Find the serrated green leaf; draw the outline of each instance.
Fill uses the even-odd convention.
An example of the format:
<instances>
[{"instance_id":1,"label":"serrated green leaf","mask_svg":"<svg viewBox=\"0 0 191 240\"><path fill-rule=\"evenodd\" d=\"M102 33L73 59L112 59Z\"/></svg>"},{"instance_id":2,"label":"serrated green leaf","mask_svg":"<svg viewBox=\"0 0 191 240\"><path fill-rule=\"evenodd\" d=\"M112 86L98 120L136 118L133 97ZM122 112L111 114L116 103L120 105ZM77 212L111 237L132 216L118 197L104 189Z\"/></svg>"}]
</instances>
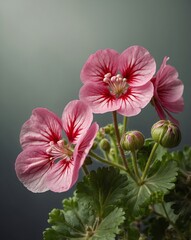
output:
<instances>
[{"instance_id":1,"label":"serrated green leaf","mask_svg":"<svg viewBox=\"0 0 191 240\"><path fill-rule=\"evenodd\" d=\"M77 202L76 198L69 198L63 202L64 209L62 210L57 209L53 209L49 215L49 219L48 222L52 225L52 229L47 229L44 233L44 240L51 240L55 239L53 237L56 239L63 240L67 239L86 240L87 232L87 226L89 225L93 225L95 218L91 209L89 205L86 201L85 203L80 201Z\"/></svg>"},{"instance_id":2,"label":"serrated green leaf","mask_svg":"<svg viewBox=\"0 0 191 240\"><path fill-rule=\"evenodd\" d=\"M174 223L175 223L178 217L178 215L174 214L172 207L173 203L169 202L167 203L165 202L161 204L155 204L154 207L154 211L158 214L162 216L167 219L168 222L169 220Z\"/></svg>"},{"instance_id":3,"label":"serrated green leaf","mask_svg":"<svg viewBox=\"0 0 191 240\"><path fill-rule=\"evenodd\" d=\"M78 199L75 197L63 200L63 209L61 210L57 209L53 209L49 215L49 222L53 227L46 229L43 235L45 240L97 240L104 239L111 240L115 239L116 234L119 232L119 226L123 222L125 218L123 209L121 208L114 207L112 211L108 214L101 218L97 216L97 214L92 207L92 205L85 199Z\"/></svg>"},{"instance_id":4,"label":"serrated green leaf","mask_svg":"<svg viewBox=\"0 0 191 240\"><path fill-rule=\"evenodd\" d=\"M43 239L46 240L66 240L68 239L62 236L53 229L51 228L47 228L43 233Z\"/></svg>"},{"instance_id":5,"label":"serrated green leaf","mask_svg":"<svg viewBox=\"0 0 191 240\"><path fill-rule=\"evenodd\" d=\"M174 182L176 179L178 169L177 166L176 162L172 161L158 161L152 168L151 170L152 174L141 184L143 185L139 185L131 179L130 178L128 197L129 211L134 215L139 215L142 206L146 207L145 206L145 203L149 204L152 196L159 193L159 195L163 194L163 195L167 193L168 191L174 187Z\"/></svg>"},{"instance_id":6,"label":"serrated green leaf","mask_svg":"<svg viewBox=\"0 0 191 240\"><path fill-rule=\"evenodd\" d=\"M88 176L84 177L83 181L79 183L78 183L76 193L78 198L83 199L85 199L89 201L97 213L99 217L103 217L106 215L116 207L114 206L119 206L122 199L123 199L127 192L127 187L128 183L126 175L120 174L119 170L112 167L108 167L110 168L98 168L97 171L92 171Z\"/></svg>"},{"instance_id":7,"label":"serrated green leaf","mask_svg":"<svg viewBox=\"0 0 191 240\"><path fill-rule=\"evenodd\" d=\"M121 225L125 219L123 210L121 209L123 208L115 208L108 216L103 219L97 228L95 232L93 238L92 236L91 240L103 240L101 239L110 240L114 240L117 233L119 233L119 225Z\"/></svg>"}]
</instances>

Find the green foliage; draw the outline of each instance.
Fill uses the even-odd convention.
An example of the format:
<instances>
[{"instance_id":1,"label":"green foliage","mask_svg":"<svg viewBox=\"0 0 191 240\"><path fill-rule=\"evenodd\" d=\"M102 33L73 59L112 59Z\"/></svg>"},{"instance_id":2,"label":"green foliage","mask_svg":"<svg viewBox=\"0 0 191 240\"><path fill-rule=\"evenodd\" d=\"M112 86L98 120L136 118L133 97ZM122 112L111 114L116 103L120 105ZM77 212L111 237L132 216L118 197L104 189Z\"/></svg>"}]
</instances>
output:
<instances>
[{"instance_id":1,"label":"green foliage","mask_svg":"<svg viewBox=\"0 0 191 240\"><path fill-rule=\"evenodd\" d=\"M159 146L153 157L152 161L145 178L136 182L118 169L113 167L104 167L93 170L78 183L73 197L63 201L63 209L53 209L49 216L48 222L52 226L44 231L44 240L100 240L104 239L109 240L138 240L142 239L157 240L180 239L188 240L191 232L191 183L190 179L191 165L191 148L185 148L183 151L169 152L164 148ZM145 143L144 147L138 151L138 161L140 173L144 171L145 166L153 146L153 141L149 139Z\"/></svg>"},{"instance_id":2,"label":"green foliage","mask_svg":"<svg viewBox=\"0 0 191 240\"><path fill-rule=\"evenodd\" d=\"M44 235L44 240L63 240L67 239L86 240L99 240L103 239L110 240L114 240L116 235L120 230L119 226L125 221L123 208L118 207L121 198L123 198L127 184L127 179L125 175L121 175L118 170L111 168L100 168L96 171L92 171L90 175L84 178L82 182L78 184L76 193L75 193L73 198L70 198L63 201L63 210L55 209L50 213L48 222L53 226L45 230Z\"/></svg>"},{"instance_id":3,"label":"green foliage","mask_svg":"<svg viewBox=\"0 0 191 240\"><path fill-rule=\"evenodd\" d=\"M125 174L120 174L119 170L112 167L108 167L110 168L98 168L97 171L92 171L89 176L85 177L84 178L82 182L78 183L76 193L77 191L77 196L81 199L88 200L91 204L97 213L99 217L101 217L107 215L110 211L110 209L113 209L113 206L120 206L121 201L127 193L128 182L127 177Z\"/></svg>"},{"instance_id":4,"label":"green foliage","mask_svg":"<svg viewBox=\"0 0 191 240\"><path fill-rule=\"evenodd\" d=\"M152 167L150 171L150 173L148 177L143 183L139 184L132 180L130 180L128 190L129 188L128 197L128 201L127 203L131 212L131 214L137 215L141 214L141 210L143 206L145 209L145 207L154 202L152 201L160 202L161 200L161 196L162 196L169 192L169 190L173 188L174 186L174 181L176 180L177 172L177 165L175 161L168 161L162 160L164 161L157 161Z\"/></svg>"}]
</instances>

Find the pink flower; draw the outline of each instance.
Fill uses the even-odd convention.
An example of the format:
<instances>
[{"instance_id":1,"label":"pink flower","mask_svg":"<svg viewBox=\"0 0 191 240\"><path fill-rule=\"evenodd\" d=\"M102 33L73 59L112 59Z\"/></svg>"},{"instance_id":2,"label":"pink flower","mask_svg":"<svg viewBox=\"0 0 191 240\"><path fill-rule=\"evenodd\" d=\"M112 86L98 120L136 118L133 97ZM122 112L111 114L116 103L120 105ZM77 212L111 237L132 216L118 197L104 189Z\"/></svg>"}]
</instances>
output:
<instances>
[{"instance_id":1,"label":"pink flower","mask_svg":"<svg viewBox=\"0 0 191 240\"><path fill-rule=\"evenodd\" d=\"M30 190L33 192L43 192L49 190L60 192L66 191L74 185L78 178L79 170L83 163L92 145L98 129L98 125L95 123L91 124L93 117L91 109L84 103L78 100L75 100L68 103L63 112L62 119L60 119L52 112L44 108L38 108L34 109L30 118L22 127L20 135L20 140L23 150L17 157L15 165L16 173L21 182ZM62 138L62 131L63 129L68 139L68 142Z\"/></svg>"},{"instance_id":2,"label":"pink flower","mask_svg":"<svg viewBox=\"0 0 191 240\"><path fill-rule=\"evenodd\" d=\"M92 109L93 113L103 113L113 111L118 111L121 115L130 116L137 115L150 101L153 95L153 86L150 80L155 72L156 66L154 59L146 49L140 46L131 46L120 54L112 49L99 50L90 56L81 71L81 79L84 84L80 90L80 99L86 102Z\"/></svg>"},{"instance_id":3,"label":"pink flower","mask_svg":"<svg viewBox=\"0 0 191 240\"><path fill-rule=\"evenodd\" d=\"M183 111L184 105L183 97L182 96L184 87L182 81L178 79L178 73L176 69L170 65L165 64L170 59L166 56L163 60L162 64L155 77L154 76L152 80L154 87L154 95L152 101L153 104L158 114L161 119L166 119L166 114L168 115L171 121L177 124L178 122L170 113L170 112L177 113Z\"/></svg>"}]
</instances>

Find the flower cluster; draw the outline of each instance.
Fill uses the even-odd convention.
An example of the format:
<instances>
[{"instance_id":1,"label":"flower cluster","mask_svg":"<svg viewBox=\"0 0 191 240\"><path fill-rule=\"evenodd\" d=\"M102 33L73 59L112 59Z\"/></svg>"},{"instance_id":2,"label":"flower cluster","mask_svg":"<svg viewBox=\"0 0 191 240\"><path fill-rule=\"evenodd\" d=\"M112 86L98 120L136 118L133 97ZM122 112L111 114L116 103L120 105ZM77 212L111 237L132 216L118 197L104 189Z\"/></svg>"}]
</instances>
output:
<instances>
[{"instance_id":1,"label":"flower cluster","mask_svg":"<svg viewBox=\"0 0 191 240\"><path fill-rule=\"evenodd\" d=\"M108 112L114 112L122 115L128 117L134 116L140 113L141 109L151 102L161 119L169 118L173 122L177 124L177 120L172 116L170 112L177 113L182 111L184 104L182 96L183 92L183 83L178 78L178 74L175 68L166 64L168 58L165 57L157 73L156 70L156 64L154 59L147 49L140 46L131 46L121 53L121 54L112 49L99 50L90 56L81 71L81 78L83 85L79 92L79 100L72 100L64 109L61 119L55 114L47 109L43 108L38 108L34 109L30 118L22 125L20 136L20 142L23 149L16 159L15 167L18 178L28 189L34 192L43 192L49 190L57 192L67 191L75 184L78 178L79 170L83 165L93 144L98 131L98 123L91 124L93 120L93 113L97 113L102 114ZM143 144L144 139L139 131L135 136L131 134L123 138L139 146L137 140L141 135ZM132 149L128 144L123 143L127 149ZM63 131L67 140L61 136ZM107 141L102 144L105 148Z\"/></svg>"}]
</instances>

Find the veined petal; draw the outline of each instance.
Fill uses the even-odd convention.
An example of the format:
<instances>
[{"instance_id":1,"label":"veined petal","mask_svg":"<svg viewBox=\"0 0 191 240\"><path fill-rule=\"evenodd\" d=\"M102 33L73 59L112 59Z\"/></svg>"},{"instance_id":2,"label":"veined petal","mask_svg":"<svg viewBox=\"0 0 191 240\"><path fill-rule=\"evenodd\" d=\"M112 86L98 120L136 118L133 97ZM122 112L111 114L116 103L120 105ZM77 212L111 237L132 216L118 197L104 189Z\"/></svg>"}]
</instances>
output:
<instances>
[{"instance_id":1,"label":"veined petal","mask_svg":"<svg viewBox=\"0 0 191 240\"><path fill-rule=\"evenodd\" d=\"M166 119L166 116L162 106L161 107L160 102L157 101L157 99L152 100L154 101L154 106L160 119Z\"/></svg>"},{"instance_id":2,"label":"veined petal","mask_svg":"<svg viewBox=\"0 0 191 240\"><path fill-rule=\"evenodd\" d=\"M183 94L184 86L180 80L176 79L173 80L165 85L161 86L158 86L157 90L157 94L161 101L164 102L174 102L179 99L182 95Z\"/></svg>"},{"instance_id":3,"label":"veined petal","mask_svg":"<svg viewBox=\"0 0 191 240\"><path fill-rule=\"evenodd\" d=\"M88 104L91 108L94 114L95 113L104 113L114 111L120 108L119 104L120 100L115 98L110 92L107 87L101 84L96 84L86 83L81 87L79 95L80 99Z\"/></svg>"},{"instance_id":4,"label":"veined petal","mask_svg":"<svg viewBox=\"0 0 191 240\"><path fill-rule=\"evenodd\" d=\"M37 146L48 145L50 141L56 142L61 139L62 127L61 120L52 112L45 108L37 108L32 111L32 114L30 118L30 119L26 121L23 125L21 129L20 138L20 142L22 147L25 148L29 146Z\"/></svg>"},{"instance_id":5,"label":"veined petal","mask_svg":"<svg viewBox=\"0 0 191 240\"><path fill-rule=\"evenodd\" d=\"M156 79L153 82L155 88L155 92L158 97L159 97L161 101L172 102L176 101L177 100L182 96L184 88L184 86L181 80L178 79L178 73L176 69L170 65L166 65L166 63L169 58L167 57L166 56L163 60L163 61L159 70L156 75Z\"/></svg>"},{"instance_id":6,"label":"veined petal","mask_svg":"<svg viewBox=\"0 0 191 240\"><path fill-rule=\"evenodd\" d=\"M89 151L93 144L94 139L96 136L98 130L98 126L95 122L88 130L86 134L80 138L80 139L74 150L73 159L72 157L70 161L62 160L55 164L49 172L46 179L48 187L51 191L58 192L64 192L70 189L76 182L78 178L80 168L84 162L85 159Z\"/></svg>"},{"instance_id":7,"label":"veined petal","mask_svg":"<svg viewBox=\"0 0 191 240\"><path fill-rule=\"evenodd\" d=\"M71 143L75 144L81 136L82 135L85 133L91 124L93 119L93 115L91 109L88 105L83 102L79 100L74 100L70 102L69 102L65 108L63 112L62 119L63 128L68 138Z\"/></svg>"},{"instance_id":8,"label":"veined petal","mask_svg":"<svg viewBox=\"0 0 191 240\"><path fill-rule=\"evenodd\" d=\"M93 144L95 138L98 131L99 127L97 123L93 123L86 133L79 141L75 147L73 156L74 156L75 165L74 166L74 171L78 171L79 168L83 165L84 161L90 150Z\"/></svg>"},{"instance_id":9,"label":"veined petal","mask_svg":"<svg viewBox=\"0 0 191 240\"><path fill-rule=\"evenodd\" d=\"M166 107L164 108L171 112L178 113L183 111L184 107L184 101L182 97L180 98L174 102L171 102L165 103L164 107Z\"/></svg>"},{"instance_id":10,"label":"veined petal","mask_svg":"<svg viewBox=\"0 0 191 240\"><path fill-rule=\"evenodd\" d=\"M16 160L15 164L15 168L17 176L19 179L24 185L26 187L31 191L34 192L44 192L48 190L45 179L46 175L50 169L53 163L50 159L50 157L46 152L44 147L28 147L19 154Z\"/></svg>"},{"instance_id":11,"label":"veined petal","mask_svg":"<svg viewBox=\"0 0 191 240\"><path fill-rule=\"evenodd\" d=\"M68 190L72 187L75 182L72 181L73 177L74 167L74 163L72 159L69 161L67 161L63 159L56 163L51 169L46 177L46 182L49 189L54 192L64 192Z\"/></svg>"},{"instance_id":12,"label":"veined petal","mask_svg":"<svg viewBox=\"0 0 191 240\"><path fill-rule=\"evenodd\" d=\"M141 109L145 107L150 101L153 96L153 86L151 82L149 82L143 86L137 87L129 87L126 93L121 99L121 106L117 113L119 113L125 116L134 116L140 113Z\"/></svg>"},{"instance_id":13,"label":"veined petal","mask_svg":"<svg viewBox=\"0 0 191 240\"><path fill-rule=\"evenodd\" d=\"M93 54L89 56L88 60L86 62L83 67L81 71L81 75L80 76L83 83L90 82L98 82L103 81L104 77L105 74L110 73L112 74L110 75L116 75L118 68L118 59L119 53L112 49L106 49L104 50L99 50Z\"/></svg>"},{"instance_id":14,"label":"veined petal","mask_svg":"<svg viewBox=\"0 0 191 240\"><path fill-rule=\"evenodd\" d=\"M124 78L126 78L129 85L134 87L135 86L141 86L145 84L149 81L150 81L156 70L156 64L154 59L148 51L148 50L140 46L132 46L123 51L119 58L119 69L122 74Z\"/></svg>"}]
</instances>

